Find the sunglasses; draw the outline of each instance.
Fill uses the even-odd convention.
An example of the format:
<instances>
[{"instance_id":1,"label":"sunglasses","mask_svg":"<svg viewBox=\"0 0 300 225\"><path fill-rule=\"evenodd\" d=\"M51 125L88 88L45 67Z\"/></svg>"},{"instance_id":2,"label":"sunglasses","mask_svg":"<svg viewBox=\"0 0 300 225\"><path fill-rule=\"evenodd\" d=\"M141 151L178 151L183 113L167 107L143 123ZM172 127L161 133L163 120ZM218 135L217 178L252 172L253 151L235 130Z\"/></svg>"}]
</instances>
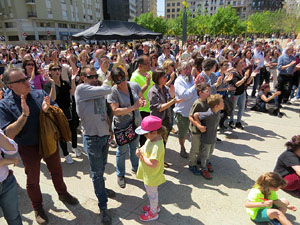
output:
<instances>
[{"instance_id":1,"label":"sunglasses","mask_svg":"<svg viewBox=\"0 0 300 225\"><path fill-rule=\"evenodd\" d=\"M93 74L95 75L89 75L85 77L88 79L98 79L98 74Z\"/></svg>"},{"instance_id":2,"label":"sunglasses","mask_svg":"<svg viewBox=\"0 0 300 225\"><path fill-rule=\"evenodd\" d=\"M169 48L163 48L169 50L171 49Z\"/></svg>"},{"instance_id":3,"label":"sunglasses","mask_svg":"<svg viewBox=\"0 0 300 225\"><path fill-rule=\"evenodd\" d=\"M53 68L49 71L60 71L62 69L58 68Z\"/></svg>"},{"instance_id":4,"label":"sunglasses","mask_svg":"<svg viewBox=\"0 0 300 225\"><path fill-rule=\"evenodd\" d=\"M120 84L126 80L125 76L124 78L123 76L120 80L118 80L114 83L119 84Z\"/></svg>"},{"instance_id":5,"label":"sunglasses","mask_svg":"<svg viewBox=\"0 0 300 225\"><path fill-rule=\"evenodd\" d=\"M25 77L27 78L23 78L9 83L8 84L20 83L24 83L23 84L30 79L28 78L30 77Z\"/></svg>"},{"instance_id":6,"label":"sunglasses","mask_svg":"<svg viewBox=\"0 0 300 225\"><path fill-rule=\"evenodd\" d=\"M69 62L66 60L61 60L61 62Z\"/></svg>"},{"instance_id":7,"label":"sunglasses","mask_svg":"<svg viewBox=\"0 0 300 225\"><path fill-rule=\"evenodd\" d=\"M25 65L27 66L35 66L35 64L29 63L27 64Z\"/></svg>"},{"instance_id":8,"label":"sunglasses","mask_svg":"<svg viewBox=\"0 0 300 225\"><path fill-rule=\"evenodd\" d=\"M98 79L98 74L94 74L92 75L86 76L86 78L91 80L92 79Z\"/></svg>"},{"instance_id":9,"label":"sunglasses","mask_svg":"<svg viewBox=\"0 0 300 225\"><path fill-rule=\"evenodd\" d=\"M229 66L229 64L225 64L222 66L227 67Z\"/></svg>"}]
</instances>

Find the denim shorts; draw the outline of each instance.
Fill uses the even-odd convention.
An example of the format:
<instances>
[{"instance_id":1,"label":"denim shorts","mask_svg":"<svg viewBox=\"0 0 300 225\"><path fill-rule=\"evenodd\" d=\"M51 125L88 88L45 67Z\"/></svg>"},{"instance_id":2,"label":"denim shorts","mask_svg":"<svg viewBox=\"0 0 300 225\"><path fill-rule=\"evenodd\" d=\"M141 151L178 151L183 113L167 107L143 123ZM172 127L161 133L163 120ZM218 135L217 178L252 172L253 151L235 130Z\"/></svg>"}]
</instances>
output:
<instances>
[{"instance_id":1,"label":"denim shorts","mask_svg":"<svg viewBox=\"0 0 300 225\"><path fill-rule=\"evenodd\" d=\"M266 208L258 210L258 212L256 218L253 220L256 222L269 222L270 220L267 215L267 210L270 208Z\"/></svg>"}]
</instances>

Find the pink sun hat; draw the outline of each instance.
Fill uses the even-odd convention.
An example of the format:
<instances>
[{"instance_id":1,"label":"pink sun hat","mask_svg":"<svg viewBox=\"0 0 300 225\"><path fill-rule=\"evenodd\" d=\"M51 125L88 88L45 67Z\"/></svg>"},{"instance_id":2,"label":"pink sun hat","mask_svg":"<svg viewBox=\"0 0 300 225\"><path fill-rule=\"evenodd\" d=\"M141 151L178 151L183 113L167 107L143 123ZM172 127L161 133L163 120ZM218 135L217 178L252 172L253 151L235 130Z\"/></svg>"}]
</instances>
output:
<instances>
[{"instance_id":1,"label":"pink sun hat","mask_svg":"<svg viewBox=\"0 0 300 225\"><path fill-rule=\"evenodd\" d=\"M158 117L152 115L145 117L142 121L140 126L137 128L136 128L135 132L140 135L142 135L148 133L152 131L159 130L162 126L162 120Z\"/></svg>"}]
</instances>

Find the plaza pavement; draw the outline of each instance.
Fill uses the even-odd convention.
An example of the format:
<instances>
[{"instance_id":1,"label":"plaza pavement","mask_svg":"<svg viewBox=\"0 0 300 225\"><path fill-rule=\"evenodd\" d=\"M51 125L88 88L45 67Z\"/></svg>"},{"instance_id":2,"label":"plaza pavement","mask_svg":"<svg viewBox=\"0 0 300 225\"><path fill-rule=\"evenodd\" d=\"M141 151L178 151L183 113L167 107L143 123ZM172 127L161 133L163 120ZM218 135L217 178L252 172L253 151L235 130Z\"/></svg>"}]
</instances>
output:
<instances>
[{"instance_id":1,"label":"plaza pavement","mask_svg":"<svg viewBox=\"0 0 300 225\"><path fill-rule=\"evenodd\" d=\"M226 225L249 225L253 224L246 213L244 205L249 190L259 175L272 170L280 153L285 150L284 143L296 134L300 134L300 103L293 105L285 105L282 111L286 113L287 117L280 118L248 110L244 114L243 119L245 126L245 131L235 129L218 135L223 141L216 144L216 148L211 160L215 169L212 180L206 180L202 177L194 176L188 169L188 160L180 157L177 137L171 135L167 145L166 156L166 161L172 164L170 168L166 170L165 174L167 182L159 187L159 201L161 208L159 220L147 223L157 225L213 225L217 224ZM74 158L75 164L67 165L62 157L64 179L70 193L78 198L80 203L77 207L67 206L60 202L52 184L49 173L43 161L41 167L41 189L43 194L44 208L49 214L49 224L62 225L88 225L101 224L97 202L93 189L93 185L90 177L88 160L85 153L79 158ZM138 218L141 213L141 207L149 202L148 201L142 181L136 179L134 174L132 174L129 159L126 163L126 177L127 185L125 189L121 189L117 184L115 169L115 149L110 148L105 174L107 187L114 190L118 195L113 199L109 199L108 205L109 211L112 216L114 225L124 224L128 225L141 224ZM26 192L26 178L21 161L18 166L13 168L16 177L19 184L19 205L24 225L36 224L30 202ZM285 197L299 209L296 213L289 211L288 216L293 223L300 225L300 199L280 190L278 193L280 197ZM2 214L0 214L0 224L6 224ZM186 141L186 149L190 150L190 141ZM250 102L255 101L250 98Z\"/></svg>"}]
</instances>

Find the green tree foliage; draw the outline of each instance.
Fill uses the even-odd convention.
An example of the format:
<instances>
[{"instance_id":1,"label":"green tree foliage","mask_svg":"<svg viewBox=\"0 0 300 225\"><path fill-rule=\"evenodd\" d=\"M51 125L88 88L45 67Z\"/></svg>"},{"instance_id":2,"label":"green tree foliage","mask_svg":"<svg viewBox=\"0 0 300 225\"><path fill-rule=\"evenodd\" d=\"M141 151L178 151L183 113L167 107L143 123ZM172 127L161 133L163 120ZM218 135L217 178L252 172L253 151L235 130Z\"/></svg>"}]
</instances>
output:
<instances>
[{"instance_id":1,"label":"green tree foliage","mask_svg":"<svg viewBox=\"0 0 300 225\"><path fill-rule=\"evenodd\" d=\"M167 21L165 20L161 17L153 17L153 13L152 12L146 13L140 15L139 17L135 17L133 21L145 28L159 33L166 34L168 31Z\"/></svg>"},{"instance_id":2,"label":"green tree foliage","mask_svg":"<svg viewBox=\"0 0 300 225\"><path fill-rule=\"evenodd\" d=\"M228 5L226 8L220 7L216 13L210 16L206 13L202 14L194 14L194 17L191 16L191 12L187 8L187 31L188 35L197 35L202 36L206 34L219 36L220 35L238 35L247 33L248 34L258 34L269 35L275 33L284 33L288 34L292 32L296 33L300 32L300 16L295 14L287 13L284 9L280 9L273 12L267 11L252 14L243 22L237 14L235 9ZM181 10L177 18L165 20L161 17L153 17L153 13L145 13L134 19L135 22L144 27L150 30L169 35L182 36L183 10Z\"/></svg>"}]
</instances>

